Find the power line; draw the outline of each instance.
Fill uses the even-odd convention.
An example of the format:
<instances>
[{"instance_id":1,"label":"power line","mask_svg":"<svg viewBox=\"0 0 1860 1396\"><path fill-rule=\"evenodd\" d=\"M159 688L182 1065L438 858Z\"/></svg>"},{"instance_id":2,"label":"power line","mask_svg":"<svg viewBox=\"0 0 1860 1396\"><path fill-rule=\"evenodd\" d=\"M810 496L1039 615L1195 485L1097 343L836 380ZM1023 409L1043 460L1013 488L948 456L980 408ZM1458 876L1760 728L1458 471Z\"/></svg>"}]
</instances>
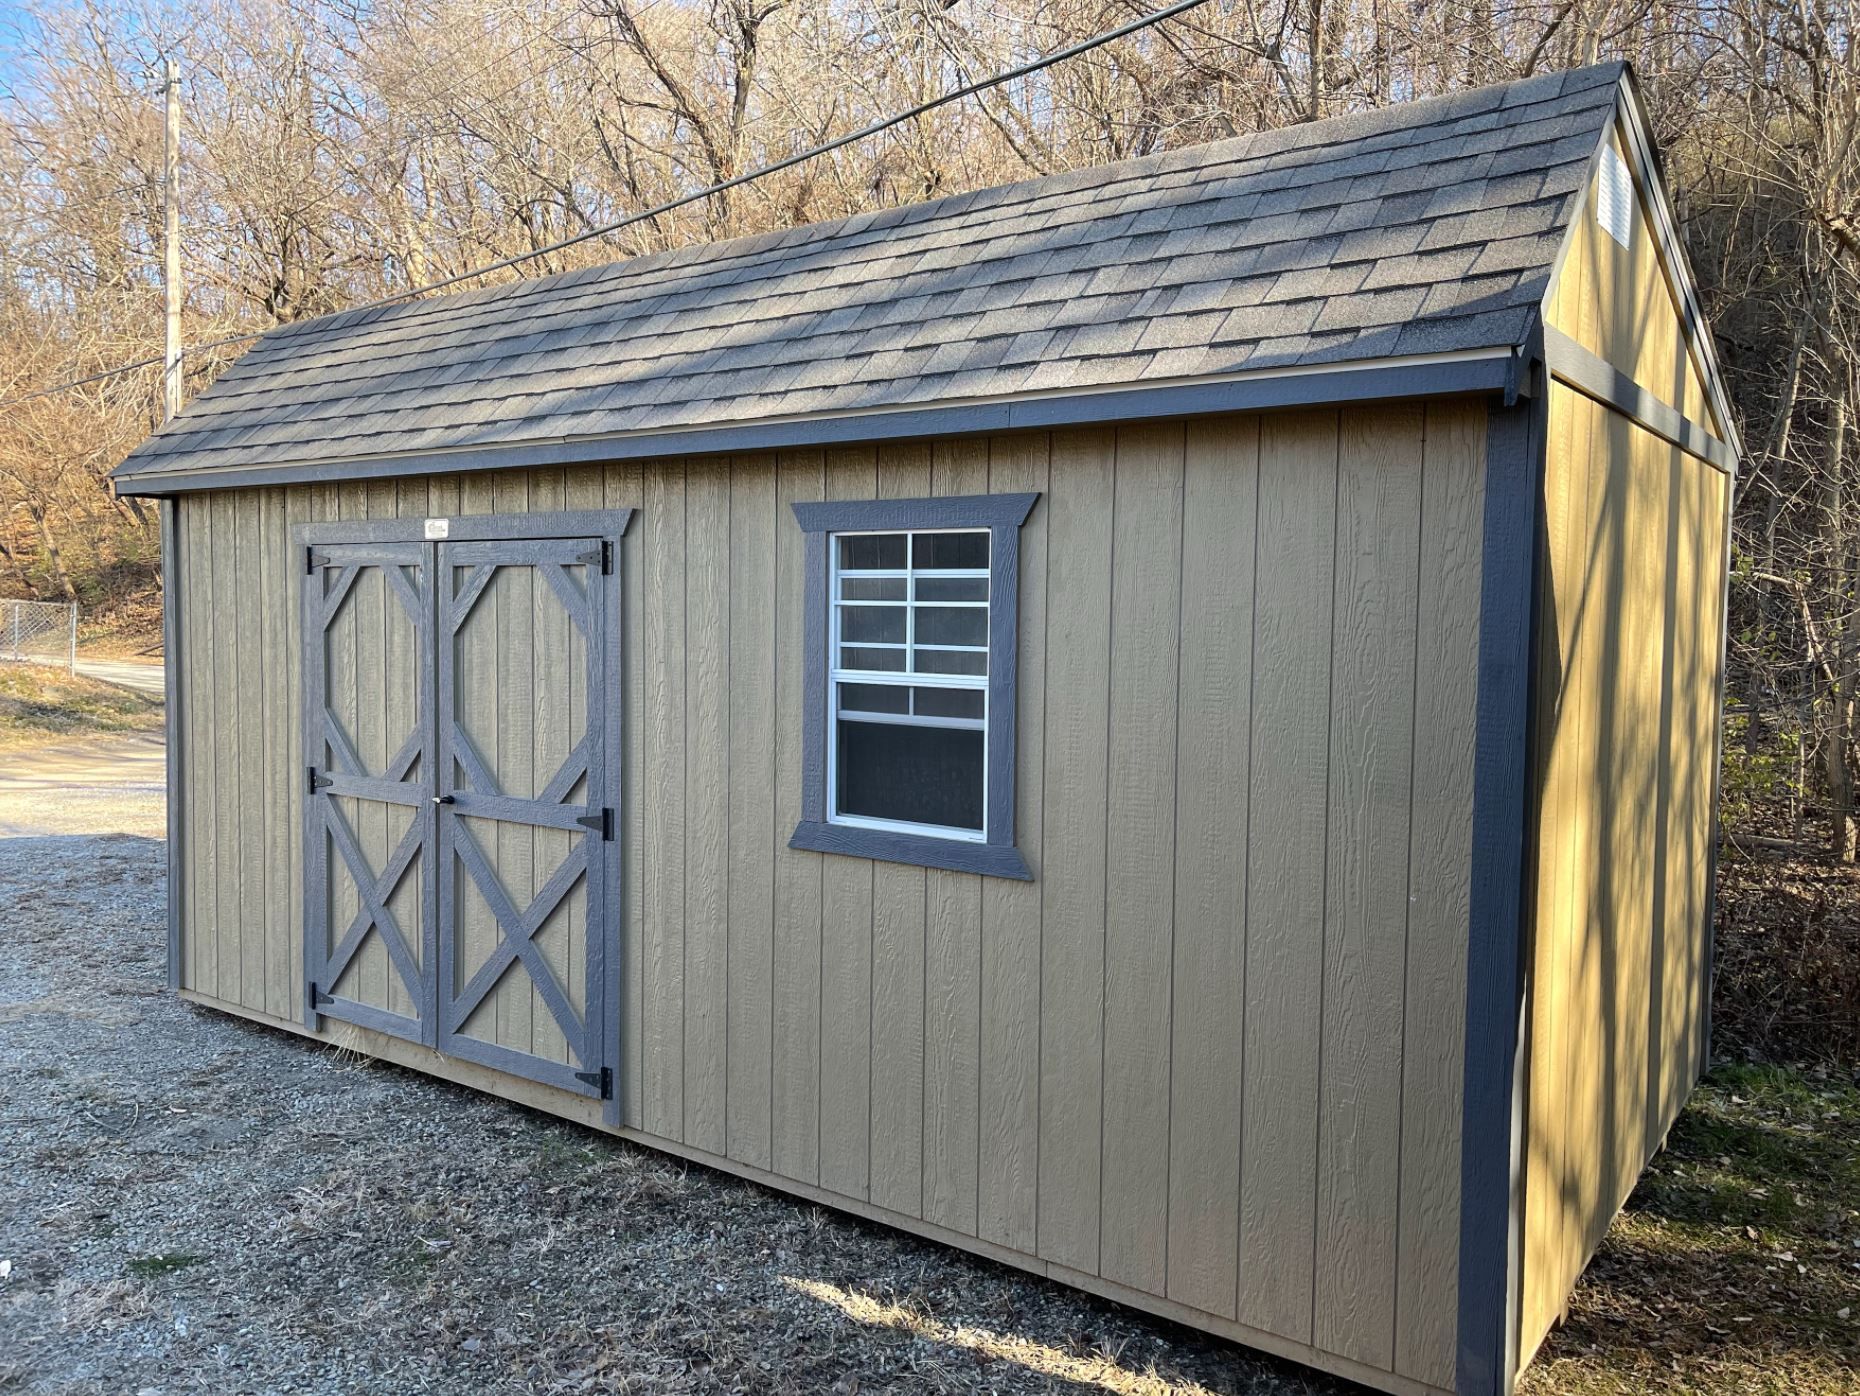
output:
<instances>
[{"instance_id":1,"label":"power line","mask_svg":"<svg viewBox=\"0 0 1860 1396\"><path fill-rule=\"evenodd\" d=\"M828 154L969 97L1007 84L1205 5L1210 0L1177 0L1169 5L1057 51L968 84L793 155L578 234L430 282L345 308L341 314L382 308L505 270L651 219ZM68 383L42 389L0 402L1 409L162 361L155 357ZM255 331L188 347L184 354L195 354L257 339L270 331Z\"/></svg>"}]
</instances>

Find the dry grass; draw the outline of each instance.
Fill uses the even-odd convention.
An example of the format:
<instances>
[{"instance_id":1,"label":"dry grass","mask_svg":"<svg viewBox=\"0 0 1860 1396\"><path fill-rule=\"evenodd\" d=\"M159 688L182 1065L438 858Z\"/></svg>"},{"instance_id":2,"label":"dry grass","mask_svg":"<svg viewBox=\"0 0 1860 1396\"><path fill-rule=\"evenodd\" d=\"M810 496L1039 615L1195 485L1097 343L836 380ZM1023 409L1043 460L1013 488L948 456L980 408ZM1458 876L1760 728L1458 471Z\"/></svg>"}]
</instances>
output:
<instances>
[{"instance_id":1,"label":"dry grass","mask_svg":"<svg viewBox=\"0 0 1860 1396\"><path fill-rule=\"evenodd\" d=\"M1533 1396L1596 1396L1648 1392L1832 1396L1860 1391L1860 1088L1832 1072L1800 1073L1777 1067L1720 1068L1701 1086L1576 1289L1566 1324L1551 1337L1521 1387Z\"/></svg>"},{"instance_id":2,"label":"dry grass","mask_svg":"<svg viewBox=\"0 0 1860 1396\"><path fill-rule=\"evenodd\" d=\"M42 745L57 740L160 728L163 705L154 698L123 688L34 663L0 663L0 750Z\"/></svg>"}]
</instances>

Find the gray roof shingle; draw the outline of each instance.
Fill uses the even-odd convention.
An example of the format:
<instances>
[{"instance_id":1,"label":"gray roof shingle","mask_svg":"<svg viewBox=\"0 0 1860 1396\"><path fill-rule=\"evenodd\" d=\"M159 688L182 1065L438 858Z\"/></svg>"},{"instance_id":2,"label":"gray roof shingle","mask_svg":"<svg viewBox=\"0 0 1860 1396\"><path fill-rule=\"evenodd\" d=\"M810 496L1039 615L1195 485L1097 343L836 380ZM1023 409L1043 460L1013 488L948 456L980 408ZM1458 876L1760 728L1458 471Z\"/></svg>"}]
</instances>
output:
<instances>
[{"instance_id":1,"label":"gray roof shingle","mask_svg":"<svg viewBox=\"0 0 1860 1396\"><path fill-rule=\"evenodd\" d=\"M1612 120L1622 65L1607 64L871 213L477 291L337 314L271 330L181 415L131 453L118 476L353 462L403 451L705 427L804 412L909 407L1046 390L1135 385L1197 374L1508 346L1526 338L1590 159Z\"/></svg>"}]
</instances>

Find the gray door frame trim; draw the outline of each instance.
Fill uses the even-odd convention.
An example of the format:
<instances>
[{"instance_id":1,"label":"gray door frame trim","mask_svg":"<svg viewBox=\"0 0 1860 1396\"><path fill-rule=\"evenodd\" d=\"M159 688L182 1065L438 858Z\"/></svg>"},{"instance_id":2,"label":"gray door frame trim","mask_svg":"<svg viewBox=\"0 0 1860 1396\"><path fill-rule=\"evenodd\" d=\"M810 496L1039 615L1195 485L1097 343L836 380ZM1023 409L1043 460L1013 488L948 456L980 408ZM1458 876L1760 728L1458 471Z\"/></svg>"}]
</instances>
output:
<instances>
[{"instance_id":1,"label":"gray door frame trim","mask_svg":"<svg viewBox=\"0 0 1860 1396\"><path fill-rule=\"evenodd\" d=\"M446 516L446 542L571 537L603 542L612 548L609 608L602 625L604 683L610 701L604 702L604 804L615 811L616 838L600 844L611 910L625 906L622 853L628 809L623 722L632 718L622 713L625 598L621 547L635 510L627 508ZM320 545L427 542L427 518L309 522L291 528L293 572L301 580L308 551ZM617 923L602 929L611 941L603 958L606 1011L599 1043L614 1086L603 1109L606 1123L616 1127L623 1122L622 948ZM322 1016L309 1000L309 929L306 915L302 946L306 971L304 1022L312 1032L322 1032ZM358 1025L405 1036L404 1027L370 1011L349 1013ZM306 790L301 796L300 829L307 846L310 841L312 795ZM295 736L300 745L293 769L301 773L309 748L308 718ZM302 638L304 683L311 673L313 633L306 622ZM518 1054L510 1053L511 1061L485 1063L520 1077ZM307 910L312 859L306 845L304 906ZM437 664L437 627L435 623L433 664ZM436 840L428 839L428 852L436 854Z\"/></svg>"},{"instance_id":2,"label":"gray door frame trim","mask_svg":"<svg viewBox=\"0 0 1860 1396\"><path fill-rule=\"evenodd\" d=\"M1018 625L1020 530L1040 496L1036 492L915 499L862 499L794 503L790 506L805 537L803 663L803 719L801 815L788 843L793 848L1024 880L1032 877L1015 835ZM829 535L835 531L990 528L990 573L988 713L1010 715L1010 721L989 721L987 736L986 842L976 842L837 824L827 820L826 762L829 653Z\"/></svg>"},{"instance_id":3,"label":"gray door frame trim","mask_svg":"<svg viewBox=\"0 0 1860 1396\"><path fill-rule=\"evenodd\" d=\"M185 866L183 842L184 819L183 756L181 747L183 695L180 670L179 526L178 521L179 499L163 499L159 504L163 611L165 777L167 786L166 827L167 978L170 990L182 989L182 888Z\"/></svg>"},{"instance_id":4,"label":"gray door frame trim","mask_svg":"<svg viewBox=\"0 0 1860 1396\"><path fill-rule=\"evenodd\" d=\"M1513 390L1516 386L1515 351L1507 345L1417 361L1362 362L1352 366L1274 369L1222 379L1059 393L1033 397L948 402L815 417L757 420L607 436L541 436L508 444L264 465L217 465L164 471L155 467L116 472L112 477L120 494L150 496L260 485L376 479L509 468L542 467L922 439L1226 414L1259 410Z\"/></svg>"},{"instance_id":5,"label":"gray door frame trim","mask_svg":"<svg viewBox=\"0 0 1860 1396\"><path fill-rule=\"evenodd\" d=\"M1502 1396L1512 1390L1517 1361L1522 1235L1522 1155L1525 1098L1528 910L1526 906L1539 544L1538 509L1547 436L1543 394L1513 408L1491 407L1487 431L1464 1049L1456 1388L1460 1396Z\"/></svg>"}]
</instances>

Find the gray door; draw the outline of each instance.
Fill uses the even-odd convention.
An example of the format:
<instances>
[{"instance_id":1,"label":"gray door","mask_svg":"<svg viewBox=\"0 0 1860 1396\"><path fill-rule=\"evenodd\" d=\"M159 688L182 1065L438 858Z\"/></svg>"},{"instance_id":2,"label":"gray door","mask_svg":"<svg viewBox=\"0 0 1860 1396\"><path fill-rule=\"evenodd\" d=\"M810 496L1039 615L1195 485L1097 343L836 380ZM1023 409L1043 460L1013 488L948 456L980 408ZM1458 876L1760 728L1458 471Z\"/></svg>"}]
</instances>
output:
<instances>
[{"instance_id":1,"label":"gray door","mask_svg":"<svg viewBox=\"0 0 1860 1396\"><path fill-rule=\"evenodd\" d=\"M612 901L614 813L607 805L607 631L613 615L611 545L598 539L488 538L450 541L310 544L305 597L306 741L310 756L306 870L306 969L311 1011L416 1041L454 1055L592 1097L609 1095L607 913Z\"/></svg>"},{"instance_id":2,"label":"gray door","mask_svg":"<svg viewBox=\"0 0 1860 1396\"><path fill-rule=\"evenodd\" d=\"M310 1010L429 1045L437 1039L433 1003L435 948L433 829L432 556L424 543L331 544L312 549L305 584L305 727L308 791L306 848L306 979Z\"/></svg>"},{"instance_id":3,"label":"gray door","mask_svg":"<svg viewBox=\"0 0 1860 1396\"><path fill-rule=\"evenodd\" d=\"M606 589L598 540L499 540L440 543L438 548L437 831L441 1050L584 1094L604 1095L605 908L609 903L603 843L613 838L613 816L596 794L604 789Z\"/></svg>"}]
</instances>

